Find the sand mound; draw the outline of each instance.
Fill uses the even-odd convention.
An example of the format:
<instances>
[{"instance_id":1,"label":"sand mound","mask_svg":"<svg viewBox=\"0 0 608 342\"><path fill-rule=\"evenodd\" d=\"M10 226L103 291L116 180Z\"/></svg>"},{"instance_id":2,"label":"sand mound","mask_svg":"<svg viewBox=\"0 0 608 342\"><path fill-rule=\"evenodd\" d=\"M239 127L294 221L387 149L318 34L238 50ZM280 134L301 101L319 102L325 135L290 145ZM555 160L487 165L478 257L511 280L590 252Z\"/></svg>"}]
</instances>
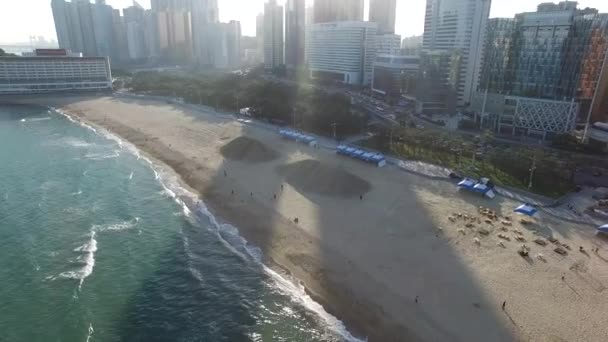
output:
<instances>
[{"instance_id":1,"label":"sand mound","mask_svg":"<svg viewBox=\"0 0 608 342\"><path fill-rule=\"evenodd\" d=\"M370 183L363 179L350 173L343 169L325 165L316 160L304 160L298 162L277 167L277 172L286 179L289 184L301 191L315 193L328 196L345 198L352 197L357 197L366 193L371 189Z\"/></svg>"},{"instance_id":2,"label":"sand mound","mask_svg":"<svg viewBox=\"0 0 608 342\"><path fill-rule=\"evenodd\" d=\"M247 137L238 137L220 148L220 152L222 156L228 159L253 163L267 162L275 159L279 156L277 152L258 141Z\"/></svg>"}]
</instances>

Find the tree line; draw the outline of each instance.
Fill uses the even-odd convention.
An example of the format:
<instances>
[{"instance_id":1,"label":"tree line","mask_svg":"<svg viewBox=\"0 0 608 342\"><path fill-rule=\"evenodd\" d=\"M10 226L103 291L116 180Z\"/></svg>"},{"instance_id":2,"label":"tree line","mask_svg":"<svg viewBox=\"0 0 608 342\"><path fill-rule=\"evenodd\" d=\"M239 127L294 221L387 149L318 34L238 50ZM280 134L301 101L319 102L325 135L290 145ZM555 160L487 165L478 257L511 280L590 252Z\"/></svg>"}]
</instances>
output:
<instances>
[{"instance_id":1,"label":"tree line","mask_svg":"<svg viewBox=\"0 0 608 342\"><path fill-rule=\"evenodd\" d=\"M537 148L529 146L499 144L495 141L492 133L487 131L474 138L465 140L461 135L435 131L423 130L410 127L402 127L391 130L380 128L374 138L365 145L410 159L424 161L453 169L465 176L476 177L489 177L498 185L529 189L534 192L553 197L559 196L575 189L574 178L578 163L575 158L569 158Z\"/></svg>"},{"instance_id":2,"label":"tree line","mask_svg":"<svg viewBox=\"0 0 608 342\"><path fill-rule=\"evenodd\" d=\"M189 103L202 104L221 110L237 112L240 108L250 107L250 116L278 124L294 126L299 129L331 137L335 131L338 138L362 132L367 122L367 114L353 107L349 97L339 93L329 94L310 86L292 84L268 80L260 77L259 72L255 71L246 75L234 74L196 74L157 72L141 72L135 74L129 86L134 92L144 92L157 95L177 96Z\"/></svg>"}]
</instances>

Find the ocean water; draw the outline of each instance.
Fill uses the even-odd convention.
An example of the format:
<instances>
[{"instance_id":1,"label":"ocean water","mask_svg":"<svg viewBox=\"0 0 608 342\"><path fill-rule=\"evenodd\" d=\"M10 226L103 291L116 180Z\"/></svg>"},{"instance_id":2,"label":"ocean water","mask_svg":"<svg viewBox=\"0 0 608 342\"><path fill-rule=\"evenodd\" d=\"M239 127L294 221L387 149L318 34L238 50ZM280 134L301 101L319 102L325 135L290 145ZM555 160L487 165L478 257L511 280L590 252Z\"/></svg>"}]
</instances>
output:
<instances>
[{"instance_id":1,"label":"ocean water","mask_svg":"<svg viewBox=\"0 0 608 342\"><path fill-rule=\"evenodd\" d=\"M79 125L56 111L40 107L18 106L0 106L0 341L79 341L338 341L354 340L337 319L329 315L299 288L259 263L259 252L240 237L237 230L211 215L202 202L180 187L172 175L153 165L128 144L106 133Z\"/></svg>"}]
</instances>

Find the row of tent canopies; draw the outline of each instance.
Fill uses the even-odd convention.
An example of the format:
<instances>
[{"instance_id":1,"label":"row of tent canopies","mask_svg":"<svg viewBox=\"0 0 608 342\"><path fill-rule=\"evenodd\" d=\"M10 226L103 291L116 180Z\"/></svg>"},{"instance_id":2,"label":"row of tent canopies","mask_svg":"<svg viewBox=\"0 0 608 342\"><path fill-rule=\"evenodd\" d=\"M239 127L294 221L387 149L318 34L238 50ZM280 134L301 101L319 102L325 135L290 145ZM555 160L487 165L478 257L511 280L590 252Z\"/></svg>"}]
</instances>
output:
<instances>
[{"instance_id":1,"label":"row of tent canopies","mask_svg":"<svg viewBox=\"0 0 608 342\"><path fill-rule=\"evenodd\" d=\"M465 178L457 184L459 188L474 192L479 193L491 199L495 198L495 193L493 192L493 188L488 184L489 180L483 178L480 182L469 178Z\"/></svg>"},{"instance_id":2,"label":"row of tent canopies","mask_svg":"<svg viewBox=\"0 0 608 342\"><path fill-rule=\"evenodd\" d=\"M353 158L374 164L378 166L378 167L382 167L386 165L386 157L382 154L374 152L371 152L361 149L345 145L339 145L336 150L337 154L348 156Z\"/></svg>"},{"instance_id":3,"label":"row of tent canopies","mask_svg":"<svg viewBox=\"0 0 608 342\"><path fill-rule=\"evenodd\" d=\"M280 128L279 133L282 137L306 144L310 146L313 146L317 144L316 138L312 136L300 133L299 132L287 129L281 129Z\"/></svg>"},{"instance_id":4,"label":"row of tent canopies","mask_svg":"<svg viewBox=\"0 0 608 342\"><path fill-rule=\"evenodd\" d=\"M526 203L519 206L515 209L514 208L514 212L533 217L538 211L538 209L532 205ZM600 226L596 229L598 233L608 234L608 224L607 224Z\"/></svg>"}]
</instances>

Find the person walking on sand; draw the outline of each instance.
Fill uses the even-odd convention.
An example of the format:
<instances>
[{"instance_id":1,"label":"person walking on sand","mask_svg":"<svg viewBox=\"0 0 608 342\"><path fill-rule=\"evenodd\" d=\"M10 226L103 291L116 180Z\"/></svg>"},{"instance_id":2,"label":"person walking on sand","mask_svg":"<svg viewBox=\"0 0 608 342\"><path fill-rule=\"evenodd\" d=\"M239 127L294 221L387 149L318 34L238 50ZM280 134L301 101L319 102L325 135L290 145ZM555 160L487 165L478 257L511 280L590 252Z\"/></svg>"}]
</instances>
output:
<instances>
[{"instance_id":1,"label":"person walking on sand","mask_svg":"<svg viewBox=\"0 0 608 342\"><path fill-rule=\"evenodd\" d=\"M363 200L363 195L360 195L360 200Z\"/></svg>"},{"instance_id":2,"label":"person walking on sand","mask_svg":"<svg viewBox=\"0 0 608 342\"><path fill-rule=\"evenodd\" d=\"M223 172L224 172L224 176L227 177L227 173L225 169Z\"/></svg>"},{"instance_id":3,"label":"person walking on sand","mask_svg":"<svg viewBox=\"0 0 608 342\"><path fill-rule=\"evenodd\" d=\"M419 296L416 296L415 299L415 303L418 303Z\"/></svg>"},{"instance_id":4,"label":"person walking on sand","mask_svg":"<svg viewBox=\"0 0 608 342\"><path fill-rule=\"evenodd\" d=\"M504 312L506 305L506 301L503 301L502 305L502 309Z\"/></svg>"}]
</instances>

